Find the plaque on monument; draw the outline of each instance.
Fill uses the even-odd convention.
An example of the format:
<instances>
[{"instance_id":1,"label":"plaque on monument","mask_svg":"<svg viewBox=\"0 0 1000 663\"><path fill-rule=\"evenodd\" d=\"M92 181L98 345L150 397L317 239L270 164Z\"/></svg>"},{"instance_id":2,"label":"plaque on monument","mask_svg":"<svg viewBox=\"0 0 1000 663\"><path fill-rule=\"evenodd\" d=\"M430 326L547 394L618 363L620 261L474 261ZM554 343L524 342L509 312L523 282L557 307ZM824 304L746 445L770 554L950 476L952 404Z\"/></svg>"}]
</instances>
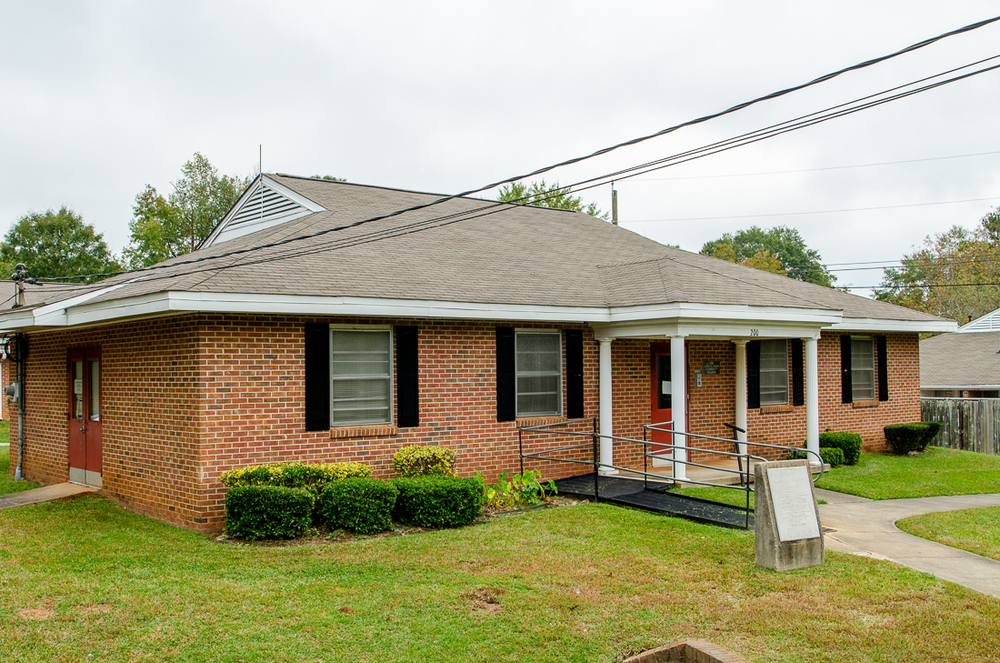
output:
<instances>
[{"instance_id":1,"label":"plaque on monument","mask_svg":"<svg viewBox=\"0 0 1000 663\"><path fill-rule=\"evenodd\" d=\"M771 494L779 541L784 542L820 537L820 531L811 489L809 472L806 466L769 468L769 486Z\"/></svg>"}]
</instances>

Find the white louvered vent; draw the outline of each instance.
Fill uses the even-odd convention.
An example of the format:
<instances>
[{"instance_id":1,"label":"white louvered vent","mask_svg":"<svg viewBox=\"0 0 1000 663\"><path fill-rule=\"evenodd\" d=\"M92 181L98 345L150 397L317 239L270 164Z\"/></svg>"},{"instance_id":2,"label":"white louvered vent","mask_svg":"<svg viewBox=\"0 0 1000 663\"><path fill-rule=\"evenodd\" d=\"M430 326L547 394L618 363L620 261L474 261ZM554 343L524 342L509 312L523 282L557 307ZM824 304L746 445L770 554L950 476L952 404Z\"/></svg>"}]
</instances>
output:
<instances>
[{"instance_id":1,"label":"white louvered vent","mask_svg":"<svg viewBox=\"0 0 1000 663\"><path fill-rule=\"evenodd\" d=\"M1000 331L1000 309L996 310L966 324L959 328L957 332L983 332Z\"/></svg>"},{"instance_id":2,"label":"white louvered vent","mask_svg":"<svg viewBox=\"0 0 1000 663\"><path fill-rule=\"evenodd\" d=\"M230 212L204 246L210 246L289 221L323 209L322 207L270 179L265 176L243 195L237 206Z\"/></svg>"},{"instance_id":3,"label":"white louvered vent","mask_svg":"<svg viewBox=\"0 0 1000 663\"><path fill-rule=\"evenodd\" d=\"M304 207L291 200L264 184L262 197L260 184L258 183L242 208L227 222L227 230L243 224L251 224L262 223L272 220L307 211Z\"/></svg>"}]
</instances>

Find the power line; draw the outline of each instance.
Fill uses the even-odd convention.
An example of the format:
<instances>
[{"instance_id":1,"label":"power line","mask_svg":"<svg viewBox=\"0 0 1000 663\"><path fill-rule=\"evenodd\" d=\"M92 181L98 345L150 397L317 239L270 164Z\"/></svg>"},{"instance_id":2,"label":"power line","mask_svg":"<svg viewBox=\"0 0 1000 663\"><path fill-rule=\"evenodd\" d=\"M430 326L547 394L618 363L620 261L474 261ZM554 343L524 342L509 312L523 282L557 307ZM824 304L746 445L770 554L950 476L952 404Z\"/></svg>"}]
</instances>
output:
<instances>
[{"instance_id":1,"label":"power line","mask_svg":"<svg viewBox=\"0 0 1000 663\"><path fill-rule=\"evenodd\" d=\"M233 251L134 270L110 273L54 278L48 280L62 280L146 273L155 270L161 270L258 251L353 228L365 224L428 208L549 172L558 168L588 160L628 146L636 144L739 111L755 104L778 98L827 81L852 71L857 71L922 48L947 38L975 30L1000 20L999 16L962 27L916 43L887 55L865 61L816 78L808 82L780 90L733 106L725 110L707 115L669 127L660 131L606 147L586 155L576 157L517 176L505 179L479 188L439 198L433 201L416 205L308 234L285 238L271 243ZM988 71L986 69L874 103L870 107ZM463 213L467 214L507 204L498 203ZM234 267L249 263L240 263L213 267L208 269L221 269ZM841 112L835 116L857 111L863 108ZM661 165L636 174L665 167ZM432 219L417 223L430 224ZM792 130L787 128L777 133ZM326 247L316 250L330 250ZM763 140L759 136L753 140ZM380 231L389 234L390 230Z\"/></svg>"},{"instance_id":2,"label":"power line","mask_svg":"<svg viewBox=\"0 0 1000 663\"><path fill-rule=\"evenodd\" d=\"M775 175L848 169L875 167L955 159L997 155L1000 151L986 152L911 159L907 160L877 162L862 164L855 164L798 169L710 175L655 178L633 178L631 182L658 181L667 181L711 179Z\"/></svg>"},{"instance_id":3,"label":"power line","mask_svg":"<svg viewBox=\"0 0 1000 663\"><path fill-rule=\"evenodd\" d=\"M902 288L941 288L964 287L999 286L1000 282L985 282L983 283L970 283L948 284L908 284ZM881 285L851 286L836 286L848 289L879 289L887 286Z\"/></svg>"},{"instance_id":4,"label":"power line","mask_svg":"<svg viewBox=\"0 0 1000 663\"><path fill-rule=\"evenodd\" d=\"M1000 200L1000 196L991 196L993 197L970 199L910 204L828 210L742 215L699 217L687 217L625 221L621 223L651 223L685 221L719 220L749 218L762 218L782 216L793 216L840 213L921 207L996 200Z\"/></svg>"}]
</instances>

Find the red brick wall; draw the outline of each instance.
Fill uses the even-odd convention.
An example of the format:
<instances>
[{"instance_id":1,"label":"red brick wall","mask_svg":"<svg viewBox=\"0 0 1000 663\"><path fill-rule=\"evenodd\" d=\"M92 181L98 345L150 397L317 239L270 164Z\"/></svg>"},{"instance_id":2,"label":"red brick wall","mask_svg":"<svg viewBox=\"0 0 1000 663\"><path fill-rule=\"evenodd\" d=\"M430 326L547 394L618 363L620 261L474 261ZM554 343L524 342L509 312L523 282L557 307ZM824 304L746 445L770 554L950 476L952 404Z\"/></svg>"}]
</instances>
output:
<instances>
[{"instance_id":1,"label":"red brick wall","mask_svg":"<svg viewBox=\"0 0 1000 663\"><path fill-rule=\"evenodd\" d=\"M66 351L70 347L97 346L102 349L103 493L129 508L189 528L208 531L222 528L224 487L217 480L222 471L248 464L289 460L316 462L360 461L372 466L377 476L390 477L392 456L401 447L413 444L439 444L457 450L459 475L483 472L487 481L519 468L517 423L496 421L495 321L345 319L218 314L180 316L83 330L33 333L28 363L25 478L47 484L67 480L67 398ZM313 320L357 324L416 324L418 328L421 426L405 429L383 426L316 432L304 431L304 353L302 324ZM920 419L917 335L888 334L890 400L866 409L840 403L838 334L827 334L820 342L820 428L861 432L870 448L882 445L882 425ZM734 420L734 345L728 341L693 341L688 342L690 431L729 438L721 422ZM612 343L614 434L642 439L642 426L650 420L650 342L620 338ZM773 414L749 411L750 439L794 444L805 438L805 407ZM584 330L585 417L598 415L598 344L585 325L559 326ZM552 436L525 433L526 452L574 444L588 445L561 457L590 459L589 437ZM556 478L590 470L588 466L529 460L525 467ZM617 465L641 466L640 446L618 443L614 457ZM693 372L705 358L722 362L720 376L703 376L703 387L695 389ZM590 422L582 422L571 429L588 433ZM12 445L12 471L16 464L16 445Z\"/></svg>"}]
</instances>

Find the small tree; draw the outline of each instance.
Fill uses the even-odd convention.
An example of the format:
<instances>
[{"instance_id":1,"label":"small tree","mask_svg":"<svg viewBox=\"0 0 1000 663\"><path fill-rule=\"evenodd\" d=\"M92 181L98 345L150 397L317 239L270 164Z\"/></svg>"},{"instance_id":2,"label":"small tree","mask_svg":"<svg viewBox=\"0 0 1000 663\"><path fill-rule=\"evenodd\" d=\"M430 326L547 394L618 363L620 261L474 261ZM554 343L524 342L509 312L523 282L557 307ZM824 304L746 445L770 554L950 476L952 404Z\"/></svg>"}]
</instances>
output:
<instances>
[{"instance_id":1,"label":"small tree","mask_svg":"<svg viewBox=\"0 0 1000 663\"><path fill-rule=\"evenodd\" d=\"M500 187L497 199L506 202L583 212L590 215L604 220L608 220L608 213L600 210L595 203L585 204L580 196L573 196L571 187L561 187L558 182L548 185L544 179L532 183L528 185L523 182L516 182Z\"/></svg>"},{"instance_id":2,"label":"small tree","mask_svg":"<svg viewBox=\"0 0 1000 663\"><path fill-rule=\"evenodd\" d=\"M120 271L122 267L108 248L101 233L96 233L92 225L84 222L82 216L63 206L58 211L48 210L42 213L30 213L20 218L8 232L0 246L0 257L5 278L17 263L24 263L32 276L42 278L69 277ZM96 280L100 278L84 279L80 281Z\"/></svg>"}]
</instances>

